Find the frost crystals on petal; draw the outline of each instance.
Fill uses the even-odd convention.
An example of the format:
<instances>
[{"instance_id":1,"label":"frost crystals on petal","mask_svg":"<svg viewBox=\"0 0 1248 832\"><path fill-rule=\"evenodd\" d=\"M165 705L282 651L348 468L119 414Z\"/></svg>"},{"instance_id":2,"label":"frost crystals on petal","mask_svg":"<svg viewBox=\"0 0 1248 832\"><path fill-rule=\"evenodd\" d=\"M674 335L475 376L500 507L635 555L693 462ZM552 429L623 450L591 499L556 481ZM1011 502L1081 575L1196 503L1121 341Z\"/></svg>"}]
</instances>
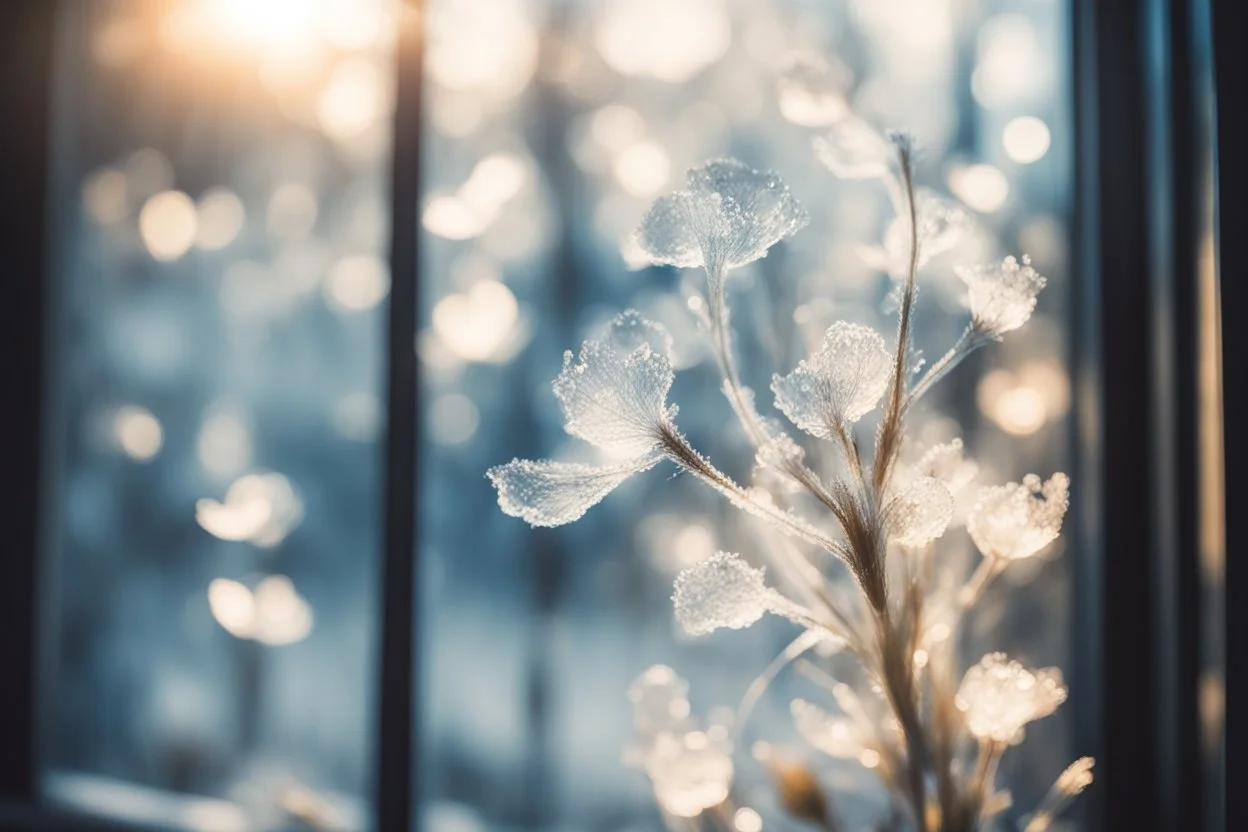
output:
<instances>
[{"instance_id":1,"label":"frost crystals on petal","mask_svg":"<svg viewBox=\"0 0 1248 832\"><path fill-rule=\"evenodd\" d=\"M959 438L954 438L951 442L934 446L928 450L920 460L916 467L919 474L941 480L952 494L957 494L974 479L978 472L978 464L964 455L963 441Z\"/></svg>"},{"instance_id":2,"label":"frost crystals on petal","mask_svg":"<svg viewBox=\"0 0 1248 832\"><path fill-rule=\"evenodd\" d=\"M885 136L860 117L851 116L836 123L824 134L813 139L813 146L817 156L837 177L845 179L866 179L883 177L889 174L891 162L894 156L894 149Z\"/></svg>"},{"instance_id":3,"label":"frost crystals on petal","mask_svg":"<svg viewBox=\"0 0 1248 832\"><path fill-rule=\"evenodd\" d=\"M767 612L771 605L771 593L764 581L764 570L751 567L738 554L718 552L703 562L681 572L675 581L673 598L677 620L685 631L692 635L706 635L720 628L742 629L753 624Z\"/></svg>"},{"instance_id":4,"label":"frost crystals on petal","mask_svg":"<svg viewBox=\"0 0 1248 832\"><path fill-rule=\"evenodd\" d=\"M847 424L855 422L875 406L887 387L893 364L882 337L869 327L838 321L827 330L820 350L802 362L788 375L773 377L772 388L777 406L795 425L817 437L831 438Z\"/></svg>"},{"instance_id":5,"label":"frost crystals on petal","mask_svg":"<svg viewBox=\"0 0 1248 832\"><path fill-rule=\"evenodd\" d=\"M571 351L565 352L563 369L552 385L562 407L567 432L620 456L638 457L655 448L659 429L670 422L676 410L666 405L666 396L675 377L666 350L671 341L661 326L646 321L637 311L629 310L616 317L602 341L585 341L575 362Z\"/></svg>"},{"instance_id":6,"label":"frost crystals on petal","mask_svg":"<svg viewBox=\"0 0 1248 832\"><path fill-rule=\"evenodd\" d=\"M637 244L653 263L687 267L705 266L710 271L738 267L765 256L771 246L792 235L808 224L810 218L777 174L753 170L736 159L720 159L692 169L687 174L686 189L660 198L654 202L635 234Z\"/></svg>"},{"instance_id":7,"label":"frost crystals on petal","mask_svg":"<svg viewBox=\"0 0 1248 832\"><path fill-rule=\"evenodd\" d=\"M1000 743L1016 744L1022 740L1024 725L1051 714L1066 700L1067 692L1060 669L1054 667L1031 671L1002 653L994 653L985 656L979 663L968 670L961 683L955 701L959 709L964 712L968 731L975 737Z\"/></svg>"},{"instance_id":8,"label":"frost crystals on petal","mask_svg":"<svg viewBox=\"0 0 1248 832\"><path fill-rule=\"evenodd\" d=\"M1024 255L1021 262L1010 255L1001 262L972 268L958 266L955 271L968 287L968 300L972 317L972 325L985 334L999 339L1007 332L1018 329L1029 319L1036 305L1037 296L1046 284L1046 280L1030 264L1030 258Z\"/></svg>"},{"instance_id":9,"label":"frost crystals on petal","mask_svg":"<svg viewBox=\"0 0 1248 832\"><path fill-rule=\"evenodd\" d=\"M661 460L660 456L652 455L629 460L617 465L601 467L545 460L537 461L519 459L490 469L486 475L497 490L499 507L508 515L520 518L534 526L555 527L577 520L628 477L651 467Z\"/></svg>"},{"instance_id":10,"label":"frost crystals on petal","mask_svg":"<svg viewBox=\"0 0 1248 832\"><path fill-rule=\"evenodd\" d=\"M940 537L944 533L953 515L955 503L949 490L941 481L929 476L919 476L889 503L887 510L888 523L895 541L907 547L920 548Z\"/></svg>"},{"instance_id":11,"label":"frost crystals on petal","mask_svg":"<svg viewBox=\"0 0 1248 832\"><path fill-rule=\"evenodd\" d=\"M1028 474L1022 482L980 489L977 502L967 517L967 529L980 552L987 556L1017 559L1033 556L1059 536L1063 519L1069 504L1069 478L1059 471L1043 484L1036 474Z\"/></svg>"}]
</instances>

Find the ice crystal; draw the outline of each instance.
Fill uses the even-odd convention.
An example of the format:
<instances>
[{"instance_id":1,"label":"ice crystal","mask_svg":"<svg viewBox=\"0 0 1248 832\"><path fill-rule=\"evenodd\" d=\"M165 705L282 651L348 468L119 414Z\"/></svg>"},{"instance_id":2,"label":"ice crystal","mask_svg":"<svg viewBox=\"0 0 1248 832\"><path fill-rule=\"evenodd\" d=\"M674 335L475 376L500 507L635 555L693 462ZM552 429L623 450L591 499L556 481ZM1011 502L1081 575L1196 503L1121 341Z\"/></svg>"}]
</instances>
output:
<instances>
[{"instance_id":1,"label":"ice crystal","mask_svg":"<svg viewBox=\"0 0 1248 832\"><path fill-rule=\"evenodd\" d=\"M695 731L680 735L662 734L656 740L645 760L645 768L652 781L657 800L666 811L678 817L695 817L703 811L720 805L729 796L734 770L731 756L731 746L724 740L716 741L705 732Z\"/></svg>"},{"instance_id":2,"label":"ice crystal","mask_svg":"<svg viewBox=\"0 0 1248 832\"><path fill-rule=\"evenodd\" d=\"M845 717L834 717L819 707L801 699L791 702L791 713L798 732L809 744L832 757L843 759L858 759L865 747L863 732L855 722Z\"/></svg>"},{"instance_id":3,"label":"ice crystal","mask_svg":"<svg viewBox=\"0 0 1248 832\"><path fill-rule=\"evenodd\" d=\"M1005 333L1019 328L1029 319L1036 305L1037 296L1046 284L1046 279L1031 266L1029 256L1024 255L1021 261L1010 255L1000 262L971 268L958 266L955 271L967 285L973 325L980 331L993 337L1000 338Z\"/></svg>"},{"instance_id":4,"label":"ice crystal","mask_svg":"<svg viewBox=\"0 0 1248 832\"><path fill-rule=\"evenodd\" d=\"M1021 482L980 489L976 503L967 518L967 529L979 550L986 556L1019 559L1033 556L1055 539L1060 532L1063 519L1069 504L1069 478L1059 471L1043 483L1036 474L1028 474Z\"/></svg>"},{"instance_id":5,"label":"ice crystal","mask_svg":"<svg viewBox=\"0 0 1248 832\"><path fill-rule=\"evenodd\" d=\"M641 738L652 738L660 733L674 731L689 717L690 707L688 696L689 686L687 681L678 676L673 669L665 665L654 665L641 674L628 689L628 698L632 706L634 727Z\"/></svg>"},{"instance_id":6,"label":"ice crystal","mask_svg":"<svg viewBox=\"0 0 1248 832\"><path fill-rule=\"evenodd\" d=\"M943 534L952 518L954 510L954 501L949 489L941 481L929 476L919 476L895 497L888 507L888 517L893 539L903 545L916 548L925 546Z\"/></svg>"},{"instance_id":7,"label":"ice crystal","mask_svg":"<svg viewBox=\"0 0 1248 832\"><path fill-rule=\"evenodd\" d=\"M782 114L789 122L808 127L823 127L835 123L849 115L849 109L844 92L848 80L845 68L839 65L833 66L817 55L798 55L791 59L782 73L777 86L778 104Z\"/></svg>"},{"instance_id":8,"label":"ice crystal","mask_svg":"<svg viewBox=\"0 0 1248 832\"><path fill-rule=\"evenodd\" d=\"M965 457L963 443L959 437L950 442L936 445L929 449L920 460L916 467L919 474L940 480L946 486L950 493L955 495L968 485L978 473L978 465L975 461Z\"/></svg>"},{"instance_id":9,"label":"ice crystal","mask_svg":"<svg viewBox=\"0 0 1248 832\"><path fill-rule=\"evenodd\" d=\"M683 571L676 579L673 597L676 619L690 635L704 635L720 628L740 629L750 626L765 614L771 606L772 593L764 583L764 570L751 567L737 554L719 552L703 562Z\"/></svg>"},{"instance_id":10,"label":"ice crystal","mask_svg":"<svg viewBox=\"0 0 1248 832\"><path fill-rule=\"evenodd\" d=\"M1000 743L1016 744L1022 740L1024 725L1051 714L1066 700L1067 692L1060 669L1054 668L1031 670L1001 653L991 653L968 670L959 687L955 700L958 708L964 713L968 731L977 738Z\"/></svg>"},{"instance_id":11,"label":"ice crystal","mask_svg":"<svg viewBox=\"0 0 1248 832\"><path fill-rule=\"evenodd\" d=\"M916 267L921 268L937 256L954 248L965 238L971 227L971 221L967 213L951 201L932 192L920 190L916 196L916 213L918 224L918 255ZM911 241L909 210L903 205L897 205L898 214L888 225L881 245L860 247L860 254L869 266L899 278L904 277L910 267Z\"/></svg>"},{"instance_id":12,"label":"ice crystal","mask_svg":"<svg viewBox=\"0 0 1248 832\"><path fill-rule=\"evenodd\" d=\"M674 377L667 351L668 337L659 325L647 321L637 312L629 310L616 317L602 341L585 341L575 361L571 351L565 351L563 369L552 385L562 408L567 432L619 456L637 457L645 454L657 446L659 428L670 423L676 409L667 407L666 398Z\"/></svg>"},{"instance_id":13,"label":"ice crystal","mask_svg":"<svg viewBox=\"0 0 1248 832\"><path fill-rule=\"evenodd\" d=\"M848 423L854 423L875 406L887 387L894 363L882 337L869 327L838 321L827 330L820 350L799 364L790 374L773 378L772 387L777 407L798 427L820 438L834 438Z\"/></svg>"},{"instance_id":14,"label":"ice crystal","mask_svg":"<svg viewBox=\"0 0 1248 832\"><path fill-rule=\"evenodd\" d=\"M777 174L754 170L736 159L720 159L692 169L687 173L685 189L662 197L654 202L635 234L636 241L653 263L687 267L705 267L711 272L741 266L764 256L772 245L796 233L809 222L809 217Z\"/></svg>"},{"instance_id":15,"label":"ice crystal","mask_svg":"<svg viewBox=\"0 0 1248 832\"><path fill-rule=\"evenodd\" d=\"M544 460L516 460L490 469L486 474L498 492L498 504L506 514L523 519L534 526L554 527L576 521L628 477L654 466L662 458L655 453L608 466L600 467Z\"/></svg>"},{"instance_id":16,"label":"ice crystal","mask_svg":"<svg viewBox=\"0 0 1248 832\"><path fill-rule=\"evenodd\" d=\"M837 177L845 179L867 179L887 176L896 151L884 135L858 116L850 116L835 123L827 132L813 140L813 147L818 157Z\"/></svg>"}]
</instances>

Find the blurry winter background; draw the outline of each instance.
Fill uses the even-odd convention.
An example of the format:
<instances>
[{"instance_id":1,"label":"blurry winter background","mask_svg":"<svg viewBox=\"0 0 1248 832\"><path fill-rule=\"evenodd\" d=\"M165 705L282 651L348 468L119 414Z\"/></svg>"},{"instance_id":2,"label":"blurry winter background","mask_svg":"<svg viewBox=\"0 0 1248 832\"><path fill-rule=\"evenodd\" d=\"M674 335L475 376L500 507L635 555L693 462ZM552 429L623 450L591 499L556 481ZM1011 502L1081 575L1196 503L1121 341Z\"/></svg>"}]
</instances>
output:
<instances>
[{"instance_id":1,"label":"blurry winter background","mask_svg":"<svg viewBox=\"0 0 1248 832\"><path fill-rule=\"evenodd\" d=\"M783 621L694 641L677 634L669 605L674 572L720 548L747 552L756 531L707 490L659 469L632 480L572 527L536 531L498 511L484 470L514 457L575 457L549 387L563 354L628 305L664 323L675 335L681 427L726 471L745 478L750 460L681 290L688 276L667 268L629 271L620 246L655 196L679 187L686 167L725 154L780 173L813 216L810 227L735 278L731 288L744 380L762 392L773 370L788 371L835 318L891 327L888 277L868 264L891 212L882 187L836 180L815 158L810 139L846 113L914 131L923 147L919 182L964 204L977 229L926 270L916 341L930 359L948 347L966 321L952 264L1026 252L1050 281L1031 324L958 370L916 419L924 438L963 436L985 485L1063 469L1067 444L1068 216L1072 174L1066 2L1028 0L427 0L422 137L419 534L422 817L430 831L658 829L647 779L620 761L631 734L627 686L652 663L669 663L691 681L694 711L737 703L749 682L794 634ZM383 342L396 1L365 0L110 0L63 4L57 70L54 254L57 277L52 539L43 743L48 793L93 811L210 830L364 828L372 779ZM968 633L968 658L999 646L1034 666L1067 662L1071 550L1012 567ZM1079 748L1060 712L1005 758L1004 778L1028 807ZM789 694L818 695L791 673L761 705L746 733L805 754L829 782L861 782L861 773L800 748L788 714ZM765 814L771 797L763 777L742 761L742 793ZM971 554L964 532L943 539L949 557Z\"/></svg>"}]
</instances>

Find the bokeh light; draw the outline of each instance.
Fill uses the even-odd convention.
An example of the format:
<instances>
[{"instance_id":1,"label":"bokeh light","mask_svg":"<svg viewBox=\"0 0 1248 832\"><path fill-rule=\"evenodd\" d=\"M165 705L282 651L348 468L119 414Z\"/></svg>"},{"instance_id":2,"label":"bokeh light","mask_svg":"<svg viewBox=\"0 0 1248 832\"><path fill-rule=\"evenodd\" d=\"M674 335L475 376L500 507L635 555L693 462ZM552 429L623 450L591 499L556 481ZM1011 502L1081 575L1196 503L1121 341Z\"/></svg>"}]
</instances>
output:
<instances>
[{"instance_id":1,"label":"bokeh light","mask_svg":"<svg viewBox=\"0 0 1248 832\"><path fill-rule=\"evenodd\" d=\"M1012 160L1021 164L1031 164L1042 158L1047 152L1051 143L1050 131L1044 121L1033 116L1021 116L1010 121L1003 130L1002 139L1005 152Z\"/></svg>"},{"instance_id":2,"label":"bokeh light","mask_svg":"<svg viewBox=\"0 0 1248 832\"><path fill-rule=\"evenodd\" d=\"M188 251L195 240L197 232L197 213L195 204L188 195L180 191L164 191L149 198L144 204L139 216L139 229L144 243L153 258L162 262L171 262L180 258Z\"/></svg>"}]
</instances>

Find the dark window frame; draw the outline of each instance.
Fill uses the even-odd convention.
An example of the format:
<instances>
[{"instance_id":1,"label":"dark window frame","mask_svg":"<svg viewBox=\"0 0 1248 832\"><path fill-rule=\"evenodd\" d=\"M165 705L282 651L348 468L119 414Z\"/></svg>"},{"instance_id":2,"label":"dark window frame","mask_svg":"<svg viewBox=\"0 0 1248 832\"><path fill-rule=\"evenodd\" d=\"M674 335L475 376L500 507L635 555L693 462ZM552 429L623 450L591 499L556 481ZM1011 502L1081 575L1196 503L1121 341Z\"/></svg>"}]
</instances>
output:
<instances>
[{"instance_id":1,"label":"dark window frame","mask_svg":"<svg viewBox=\"0 0 1248 832\"><path fill-rule=\"evenodd\" d=\"M1071 532L1087 556L1078 564L1078 651L1071 679L1095 706L1076 704L1077 729L1100 759L1099 782L1089 793L1085 817L1100 820L1094 827L1168 830L1209 828L1248 829L1248 795L1224 786L1239 781L1247 739L1235 714L1227 712L1224 759L1205 766L1196 743L1201 640L1193 443L1198 404L1192 385L1196 367L1195 270L1202 232L1191 216L1209 181L1217 187L1217 250L1223 322L1245 321L1247 292L1232 272L1247 256L1248 168L1238 152L1211 157L1212 149L1248 147L1248 134L1235 111L1248 97L1248 28L1242 0L1072 2L1077 146L1074 274L1078 278L1074 360L1076 398L1075 473L1081 483L1079 523ZM122 830L129 827L47 807L38 798L35 714L37 707L40 507L45 488L43 410L50 287L46 230L53 37L57 3L16 0L5 5L0 47L9 64L0 76L0 255L10 287L0 311L0 469L6 480L0 515L5 544L0 567L0 830ZM392 180L392 283L388 338L388 428L384 446L386 501L374 826L387 832L412 828L415 794L414 536L417 388L415 355L421 36L414 12L401 31ZM1229 557L1226 574L1226 702L1240 701L1248 687L1248 580ZM1245 331L1223 324L1224 425L1248 424ZM1244 438L1226 431L1226 506L1244 506L1247 484L1230 476L1248 457ZM1228 512L1226 551L1233 554L1248 545L1248 518ZM1209 78L1215 80L1216 102L1201 98ZM1139 472L1110 482L1104 471ZM1211 789L1226 800L1207 801Z\"/></svg>"}]
</instances>

